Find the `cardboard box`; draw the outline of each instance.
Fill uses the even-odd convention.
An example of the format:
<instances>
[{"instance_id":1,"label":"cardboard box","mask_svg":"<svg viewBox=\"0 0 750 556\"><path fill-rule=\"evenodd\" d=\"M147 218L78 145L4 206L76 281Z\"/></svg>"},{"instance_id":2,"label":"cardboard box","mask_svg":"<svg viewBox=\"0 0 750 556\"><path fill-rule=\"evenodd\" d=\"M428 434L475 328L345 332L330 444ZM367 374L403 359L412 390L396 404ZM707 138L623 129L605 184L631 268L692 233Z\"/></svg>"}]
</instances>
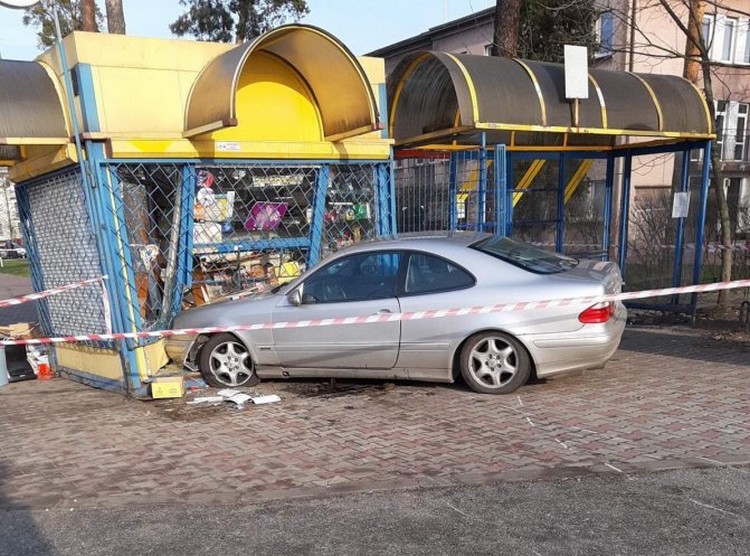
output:
<instances>
[{"instance_id":1,"label":"cardboard box","mask_svg":"<svg viewBox=\"0 0 750 556\"><path fill-rule=\"evenodd\" d=\"M151 395L153 399L174 398L179 398L185 396L185 390L184 377L180 376L176 376L172 377L157 377L152 379L151 384Z\"/></svg>"},{"instance_id":2,"label":"cardboard box","mask_svg":"<svg viewBox=\"0 0 750 556\"><path fill-rule=\"evenodd\" d=\"M0 334L17 339L24 339L31 338L32 331L32 327L30 323L15 323L5 326L0 326Z\"/></svg>"}]
</instances>

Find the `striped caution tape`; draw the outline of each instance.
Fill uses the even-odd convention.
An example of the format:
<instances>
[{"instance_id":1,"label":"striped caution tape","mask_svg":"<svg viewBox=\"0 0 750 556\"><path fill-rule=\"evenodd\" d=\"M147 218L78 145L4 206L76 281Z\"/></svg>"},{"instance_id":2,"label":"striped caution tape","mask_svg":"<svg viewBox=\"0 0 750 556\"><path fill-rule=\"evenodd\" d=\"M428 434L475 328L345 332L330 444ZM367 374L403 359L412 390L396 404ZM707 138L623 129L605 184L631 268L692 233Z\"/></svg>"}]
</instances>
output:
<instances>
[{"instance_id":1,"label":"striped caution tape","mask_svg":"<svg viewBox=\"0 0 750 556\"><path fill-rule=\"evenodd\" d=\"M65 292L79 288L94 283L100 283L108 278L106 275L95 278L89 279L63 286L36 293L26 295L16 298L0 300L0 308L5 307L19 305L28 302L41 299Z\"/></svg>"},{"instance_id":2,"label":"striped caution tape","mask_svg":"<svg viewBox=\"0 0 750 556\"><path fill-rule=\"evenodd\" d=\"M656 289L595 296L567 298L445 309L371 315L367 316L345 317L311 320L288 321L272 323L260 323L244 325L206 327L125 333L91 334L34 339L4 340L0 342L1 346L70 343L90 341L107 341L167 338L177 336L260 330L267 329L282 329L371 324L372 323L420 320L502 312L508 312L580 305L589 305L609 301L624 301L679 294L701 293L750 287L750 279L736 281L715 283L691 286Z\"/></svg>"}]
</instances>

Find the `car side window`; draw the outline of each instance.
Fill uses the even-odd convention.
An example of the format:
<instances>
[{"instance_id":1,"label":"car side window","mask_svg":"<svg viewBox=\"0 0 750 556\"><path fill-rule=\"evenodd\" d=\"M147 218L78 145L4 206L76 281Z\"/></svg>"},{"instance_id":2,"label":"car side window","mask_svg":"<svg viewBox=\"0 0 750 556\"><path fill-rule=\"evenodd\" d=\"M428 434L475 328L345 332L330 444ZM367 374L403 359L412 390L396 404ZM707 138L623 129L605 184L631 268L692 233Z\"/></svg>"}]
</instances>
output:
<instances>
[{"instance_id":1,"label":"car side window","mask_svg":"<svg viewBox=\"0 0 750 556\"><path fill-rule=\"evenodd\" d=\"M396 283L403 254L398 252L382 252L360 253L341 258L331 263L312 275L302 286L302 304L343 302L373 300L396 297Z\"/></svg>"},{"instance_id":2,"label":"car side window","mask_svg":"<svg viewBox=\"0 0 750 556\"><path fill-rule=\"evenodd\" d=\"M465 270L445 259L424 253L412 253L409 258L404 289L405 294L425 294L434 292L447 291L467 288L476 284L473 276Z\"/></svg>"}]
</instances>

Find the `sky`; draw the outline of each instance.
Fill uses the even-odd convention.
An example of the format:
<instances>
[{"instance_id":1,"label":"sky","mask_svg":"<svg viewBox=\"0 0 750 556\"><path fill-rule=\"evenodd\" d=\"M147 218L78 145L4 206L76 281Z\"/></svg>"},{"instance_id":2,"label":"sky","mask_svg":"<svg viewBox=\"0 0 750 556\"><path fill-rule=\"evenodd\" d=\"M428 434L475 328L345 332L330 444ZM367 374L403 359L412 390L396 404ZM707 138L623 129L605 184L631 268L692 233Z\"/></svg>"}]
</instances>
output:
<instances>
[{"instance_id":1,"label":"sky","mask_svg":"<svg viewBox=\"0 0 750 556\"><path fill-rule=\"evenodd\" d=\"M311 13L301 21L320 27L330 32L348 46L354 53L359 55L426 31L430 28L494 5L494 1L488 0L307 0ZM156 37L168 38L173 36L167 26L186 10L177 0L123 0L127 34L133 36ZM0 55L3 59L28 60L35 58L39 53L35 28L24 26L21 21L23 11L0 7Z\"/></svg>"}]
</instances>

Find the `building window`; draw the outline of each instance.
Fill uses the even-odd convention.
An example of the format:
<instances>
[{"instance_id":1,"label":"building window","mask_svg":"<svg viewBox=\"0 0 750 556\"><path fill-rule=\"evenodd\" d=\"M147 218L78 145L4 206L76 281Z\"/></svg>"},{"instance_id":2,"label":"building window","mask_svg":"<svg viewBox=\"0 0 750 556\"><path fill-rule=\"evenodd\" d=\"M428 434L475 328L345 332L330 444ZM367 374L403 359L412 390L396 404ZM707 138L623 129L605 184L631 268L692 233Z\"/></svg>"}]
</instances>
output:
<instances>
[{"instance_id":1,"label":"building window","mask_svg":"<svg viewBox=\"0 0 750 556\"><path fill-rule=\"evenodd\" d=\"M747 160L747 126L750 107L747 103L741 103L734 101L718 101L716 105L716 123L717 145L722 160Z\"/></svg>"},{"instance_id":2,"label":"building window","mask_svg":"<svg viewBox=\"0 0 750 556\"><path fill-rule=\"evenodd\" d=\"M702 26L702 36L704 44L709 51L711 50L711 46L713 41L713 23L714 19L710 16L704 16Z\"/></svg>"},{"instance_id":3,"label":"building window","mask_svg":"<svg viewBox=\"0 0 750 556\"><path fill-rule=\"evenodd\" d=\"M599 47L597 54L599 56L607 56L612 54L614 41L614 14L610 11L606 11L601 13L598 19L596 28Z\"/></svg>"},{"instance_id":4,"label":"building window","mask_svg":"<svg viewBox=\"0 0 750 556\"><path fill-rule=\"evenodd\" d=\"M722 61L732 62L736 39L738 19L727 18L724 23L724 33L722 45L721 58Z\"/></svg>"},{"instance_id":5,"label":"building window","mask_svg":"<svg viewBox=\"0 0 750 556\"><path fill-rule=\"evenodd\" d=\"M744 38L745 36L745 44L742 62L746 64L750 64L750 21L745 22Z\"/></svg>"},{"instance_id":6,"label":"building window","mask_svg":"<svg viewBox=\"0 0 750 556\"><path fill-rule=\"evenodd\" d=\"M748 111L748 104L738 103L737 110L737 114L735 132L734 160L745 160L746 135Z\"/></svg>"},{"instance_id":7,"label":"building window","mask_svg":"<svg viewBox=\"0 0 750 556\"><path fill-rule=\"evenodd\" d=\"M724 132L726 119L727 101L718 101L716 108L716 124L715 126L717 138L716 143L720 154L720 158L724 160Z\"/></svg>"}]
</instances>

